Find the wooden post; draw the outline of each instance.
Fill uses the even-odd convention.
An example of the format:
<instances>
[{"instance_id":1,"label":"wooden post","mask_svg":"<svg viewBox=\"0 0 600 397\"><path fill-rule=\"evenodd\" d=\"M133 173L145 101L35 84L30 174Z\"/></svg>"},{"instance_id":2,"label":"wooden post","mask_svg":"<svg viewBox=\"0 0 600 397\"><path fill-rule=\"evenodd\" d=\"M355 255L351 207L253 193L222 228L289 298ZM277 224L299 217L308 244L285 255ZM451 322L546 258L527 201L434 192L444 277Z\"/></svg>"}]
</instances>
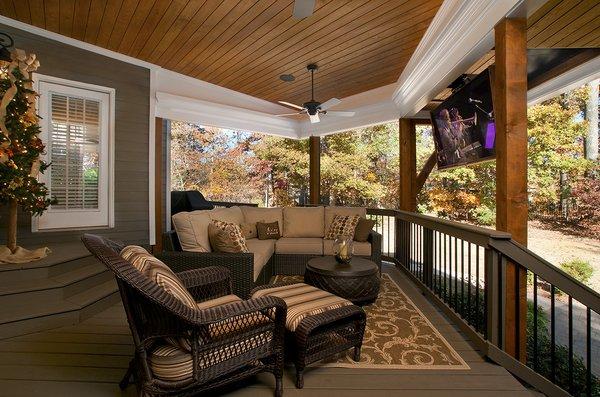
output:
<instances>
[{"instance_id":1,"label":"wooden post","mask_svg":"<svg viewBox=\"0 0 600 397\"><path fill-rule=\"evenodd\" d=\"M416 186L416 134L415 123L410 119L399 119L399 168L399 209L412 212L416 212L416 195L417 191Z\"/></svg>"},{"instance_id":2,"label":"wooden post","mask_svg":"<svg viewBox=\"0 0 600 397\"><path fill-rule=\"evenodd\" d=\"M522 18L501 20L495 28L495 42L494 99L496 130L497 179L496 184L496 229L511 233L514 240L522 244L527 245L528 198L527 193L527 60L526 37L526 19ZM504 344L506 352L524 362L526 353L526 270L509 261L506 265L505 284L505 321Z\"/></svg>"},{"instance_id":3,"label":"wooden post","mask_svg":"<svg viewBox=\"0 0 600 397\"><path fill-rule=\"evenodd\" d=\"M163 126L163 119L156 117L155 121L155 189L154 193L155 199L155 224L156 242L153 248L153 253L160 253L163 248L162 240L163 228L163 215L162 211L163 203L163 153L163 135L164 131Z\"/></svg>"},{"instance_id":4,"label":"wooden post","mask_svg":"<svg viewBox=\"0 0 600 397\"><path fill-rule=\"evenodd\" d=\"M309 193L310 195L309 200L311 205L320 205L320 157L321 153L320 144L320 136L311 136L309 139Z\"/></svg>"}]
</instances>

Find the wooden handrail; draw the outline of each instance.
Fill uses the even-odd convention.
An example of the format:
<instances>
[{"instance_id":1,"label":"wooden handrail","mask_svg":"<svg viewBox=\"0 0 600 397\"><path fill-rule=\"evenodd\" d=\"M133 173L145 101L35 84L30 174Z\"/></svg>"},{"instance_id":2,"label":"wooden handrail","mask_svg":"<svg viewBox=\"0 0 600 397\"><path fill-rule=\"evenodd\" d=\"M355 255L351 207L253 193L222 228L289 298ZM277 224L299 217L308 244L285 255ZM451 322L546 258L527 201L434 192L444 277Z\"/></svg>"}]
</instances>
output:
<instances>
[{"instance_id":1,"label":"wooden handrail","mask_svg":"<svg viewBox=\"0 0 600 397\"><path fill-rule=\"evenodd\" d=\"M551 284L577 301L588 307L595 312L600 314L600 294L590 288L577 280L562 270L513 240L495 240L490 242L490 246L503 255L509 258L514 262L536 274L543 280Z\"/></svg>"}]
</instances>

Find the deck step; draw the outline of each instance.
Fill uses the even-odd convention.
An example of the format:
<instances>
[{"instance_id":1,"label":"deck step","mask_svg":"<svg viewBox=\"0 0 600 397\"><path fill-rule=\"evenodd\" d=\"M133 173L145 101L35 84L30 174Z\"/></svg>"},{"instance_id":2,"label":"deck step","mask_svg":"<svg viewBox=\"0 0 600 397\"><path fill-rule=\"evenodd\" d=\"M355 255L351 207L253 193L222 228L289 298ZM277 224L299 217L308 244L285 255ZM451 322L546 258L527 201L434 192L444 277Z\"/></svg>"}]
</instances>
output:
<instances>
[{"instance_id":1,"label":"deck step","mask_svg":"<svg viewBox=\"0 0 600 397\"><path fill-rule=\"evenodd\" d=\"M82 244L72 244L60 247L44 260L24 265L10 265L0 268L0 305L3 309L0 313L0 339L76 324L113 305L119 301L118 289L113 275L107 268L88 253L81 251Z\"/></svg>"}]
</instances>

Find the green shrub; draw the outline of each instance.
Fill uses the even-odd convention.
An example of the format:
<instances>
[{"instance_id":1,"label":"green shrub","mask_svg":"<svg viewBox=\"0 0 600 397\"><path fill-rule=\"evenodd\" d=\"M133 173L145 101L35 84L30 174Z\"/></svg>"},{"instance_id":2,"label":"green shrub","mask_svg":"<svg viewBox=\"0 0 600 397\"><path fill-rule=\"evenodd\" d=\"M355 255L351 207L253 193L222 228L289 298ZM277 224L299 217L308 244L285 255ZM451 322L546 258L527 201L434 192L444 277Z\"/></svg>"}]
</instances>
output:
<instances>
[{"instance_id":1,"label":"green shrub","mask_svg":"<svg viewBox=\"0 0 600 397\"><path fill-rule=\"evenodd\" d=\"M481 205L470 212L478 224L488 226L495 225L496 216L495 211L484 205Z\"/></svg>"},{"instance_id":2,"label":"green shrub","mask_svg":"<svg viewBox=\"0 0 600 397\"><path fill-rule=\"evenodd\" d=\"M593 268L588 261L583 260L579 259L575 259L570 261L560 263L560 268L568 274L577 280L584 284L587 284L591 278L594 272Z\"/></svg>"}]
</instances>

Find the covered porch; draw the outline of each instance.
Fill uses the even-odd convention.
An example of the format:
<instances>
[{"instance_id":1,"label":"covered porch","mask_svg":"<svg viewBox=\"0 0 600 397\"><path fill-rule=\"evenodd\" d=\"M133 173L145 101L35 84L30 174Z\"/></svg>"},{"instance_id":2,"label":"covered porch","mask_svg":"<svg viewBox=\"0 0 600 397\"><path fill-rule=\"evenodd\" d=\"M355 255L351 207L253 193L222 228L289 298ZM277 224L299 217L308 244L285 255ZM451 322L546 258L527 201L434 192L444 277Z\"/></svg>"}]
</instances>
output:
<instances>
[{"instance_id":1,"label":"covered porch","mask_svg":"<svg viewBox=\"0 0 600 397\"><path fill-rule=\"evenodd\" d=\"M397 395L418 396L455 394L463 396L597 395L599 391L600 295L527 249L527 107L599 74L600 5L583 1L371 1L367 2L317 1L312 16L292 18L295 2L142 2L117 4L77 1L67 7L55 3L38 4L32 1L0 3L0 25L18 44L36 50L44 66L34 78L49 95L55 85L103 93L110 127L101 141L107 144L104 184L98 183L106 198L105 218L98 224L85 223L85 214L61 219L67 225L43 228L23 212L18 219L19 236L25 244L50 246L54 254L37 263L0 267L0 302L13 307L0 316L0 395L137 395L133 385L121 391L118 387L135 349L114 276L88 253L78 240L86 232L145 247L159 258L168 250L162 236L172 231L169 122L173 120L234 130L253 131L308 142L309 179L307 207L322 206L321 145L324 136L387 122L398 123L399 155L397 203L391 208L366 208L366 217L375 221L374 231L381 235L382 272L414 308L415 312L465 365L441 369L416 365L347 367L316 365L306 371L304 389L294 387L294 371L288 364L284 377L285 396ZM421 170L416 167L417 126L431 123L429 113L452 94L451 86L463 77L472 78L490 68L492 93L495 101L496 231L417 213L417 195L438 161L434 152ZM275 383L267 373L217 391L226 395L272 395ZM543 63L528 77L528 49L576 48L563 62ZM246 203L214 202L218 208ZM311 75L316 62L321 74ZM85 70L73 67L80 59ZM315 90L323 103L315 102Z\"/></svg>"}]
</instances>

